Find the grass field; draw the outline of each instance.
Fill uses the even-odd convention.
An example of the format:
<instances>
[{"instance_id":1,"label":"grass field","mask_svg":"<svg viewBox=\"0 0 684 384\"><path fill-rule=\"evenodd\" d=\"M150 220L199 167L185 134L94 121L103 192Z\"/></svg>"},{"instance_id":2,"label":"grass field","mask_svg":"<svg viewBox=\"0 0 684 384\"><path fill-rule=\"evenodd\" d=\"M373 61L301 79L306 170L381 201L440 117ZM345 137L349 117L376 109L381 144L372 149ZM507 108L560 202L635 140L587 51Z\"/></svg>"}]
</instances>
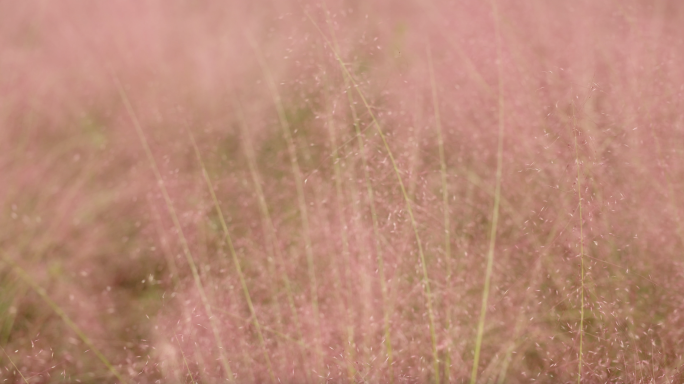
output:
<instances>
[{"instance_id":1,"label":"grass field","mask_svg":"<svg viewBox=\"0 0 684 384\"><path fill-rule=\"evenodd\" d=\"M684 41L684 3L676 0L540 1L411 0L333 1L43 1L0 1L0 382L5 383L642 383L684 383Z\"/></svg>"}]
</instances>

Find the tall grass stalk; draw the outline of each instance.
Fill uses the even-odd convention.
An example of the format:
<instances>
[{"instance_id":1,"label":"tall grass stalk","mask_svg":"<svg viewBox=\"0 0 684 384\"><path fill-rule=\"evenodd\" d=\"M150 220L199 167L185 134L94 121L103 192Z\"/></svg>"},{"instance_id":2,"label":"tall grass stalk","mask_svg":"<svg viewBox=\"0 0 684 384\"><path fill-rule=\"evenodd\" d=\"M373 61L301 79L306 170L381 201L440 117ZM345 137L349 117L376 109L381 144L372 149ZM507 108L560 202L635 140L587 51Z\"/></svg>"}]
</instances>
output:
<instances>
[{"instance_id":1,"label":"tall grass stalk","mask_svg":"<svg viewBox=\"0 0 684 384\"><path fill-rule=\"evenodd\" d=\"M580 245L580 277L581 281L580 298L580 321L579 336L580 338L578 360L578 376L577 380L578 384L581 383L582 373L583 355L584 315L585 317L584 304L584 276L585 278L584 261L583 224L582 211L581 180L581 168L577 138L577 127L574 107L574 103L572 108L573 118L573 130L576 159L577 173L577 185L579 208Z\"/></svg>"},{"instance_id":2,"label":"tall grass stalk","mask_svg":"<svg viewBox=\"0 0 684 384\"><path fill-rule=\"evenodd\" d=\"M168 211L178 234L179 241L188 264L192 272L193 278L205 311L210 323L215 344L219 353L219 360L230 382L234 382L234 376L223 348L220 336L219 328L208 299L195 262L176 212L165 185L160 171L147 141L145 134L125 91L119 80L114 78L121 98L132 122L159 186Z\"/></svg>"},{"instance_id":3,"label":"tall grass stalk","mask_svg":"<svg viewBox=\"0 0 684 384\"><path fill-rule=\"evenodd\" d=\"M359 152L361 159L361 166L363 170L366 189L366 197L370 210L372 223L379 283L380 283L383 314L384 336L385 354L386 352L389 378L390 384L394 383L393 366L393 359L392 341L390 322L390 312L388 298L388 291L384 263L383 249L382 248L378 217L375 205L374 189L371 180L370 171L364 141L363 133L360 126L360 120L353 101L353 97L351 92L345 92L352 115L352 122ZM336 52L340 51L335 32L329 17L327 9L325 9L326 15L326 20ZM351 88L350 79L345 71L343 76L346 91Z\"/></svg>"},{"instance_id":4,"label":"tall grass stalk","mask_svg":"<svg viewBox=\"0 0 684 384\"><path fill-rule=\"evenodd\" d=\"M428 61L428 67L432 92L433 108L435 116L435 125L438 137L438 147L440 163L443 213L444 225L444 254L447 274L446 279L446 283L447 293L451 285L452 274L451 245L451 238L449 218L450 210L448 196L448 188L447 169L445 157L443 136L437 89L434 71L432 52L429 43L426 48ZM445 303L445 307L447 322L447 335L449 335L449 343L447 349L446 358L444 362L445 381L448 382L449 378L451 357L451 350L453 342L451 337L452 321L452 312L449 307L449 303Z\"/></svg>"},{"instance_id":5,"label":"tall grass stalk","mask_svg":"<svg viewBox=\"0 0 684 384\"><path fill-rule=\"evenodd\" d=\"M14 369L20 376L25 383L28 384L29 384L29 382L18 367L16 365L9 354L5 351L5 349L0 346L0 348L7 357Z\"/></svg>"},{"instance_id":6,"label":"tall grass stalk","mask_svg":"<svg viewBox=\"0 0 684 384\"><path fill-rule=\"evenodd\" d=\"M266 239L267 256L271 259L283 263L285 261L277 246L276 230L270 212L262 186L262 179L260 175L256 160L256 156L248 129L248 125L239 102L235 102L235 109L239 119L239 124L242 135L243 151L247 160L248 167L258 202L261 219L262 230ZM302 345L303 333L296 306L294 301L294 297L287 272L283 271L281 275L284 285L288 303L292 316L300 345ZM310 373L306 366L302 349L302 355L300 356L302 367L307 378L307 382L310 382Z\"/></svg>"},{"instance_id":7,"label":"tall grass stalk","mask_svg":"<svg viewBox=\"0 0 684 384\"><path fill-rule=\"evenodd\" d=\"M262 230L266 243L266 249L269 268L273 281L276 281L278 276L276 263L284 261L283 260L276 244L276 231L270 213L262 186L262 182L257 165L256 157L248 128L249 126L246 120L240 102L234 99L234 109L238 117L242 140L242 150L245 156L257 199L260 214ZM282 332L282 313L279 300L275 300L276 316L277 324L280 332ZM272 293L275 298L279 287L274 284ZM287 274L282 274L283 278L287 280ZM287 294L292 294L288 290Z\"/></svg>"},{"instance_id":8,"label":"tall grass stalk","mask_svg":"<svg viewBox=\"0 0 684 384\"><path fill-rule=\"evenodd\" d=\"M334 54L341 68L353 87L357 92L367 110L380 137L392 165L400 187L406 206L417 244L422 271L422 280L424 292L426 297L432 346L434 377L434 382L439 384L439 361L437 353L436 336L434 314L432 303L432 298L428 276L426 263L421 240L418 231L417 223L414 216L411 201L409 197L395 159L384 134L383 130L362 91L342 60L337 50L332 44L308 13L306 14L319 31Z\"/></svg>"},{"instance_id":9,"label":"tall grass stalk","mask_svg":"<svg viewBox=\"0 0 684 384\"><path fill-rule=\"evenodd\" d=\"M16 274L38 294L41 298L60 318L88 347L107 368L121 383L125 384L127 381L123 378L119 372L99 350L94 345L90 339L71 319L61 307L50 298L44 288L34 281L28 273L6 255L2 255L2 260L13 267ZM20 371L20 375L23 377Z\"/></svg>"},{"instance_id":10,"label":"tall grass stalk","mask_svg":"<svg viewBox=\"0 0 684 384\"><path fill-rule=\"evenodd\" d=\"M305 252L307 262L311 293L311 305L312 305L318 358L317 367L323 368L323 356L321 334L318 292L313 251L310 230L309 218L304 189L304 182L301 169L299 165L297 151L292 132L281 98L274 79L257 44L249 35L248 39L254 51L255 55L264 74L278 117L279 122L283 132L287 147L296 188L299 211L301 221Z\"/></svg>"},{"instance_id":11,"label":"tall grass stalk","mask_svg":"<svg viewBox=\"0 0 684 384\"><path fill-rule=\"evenodd\" d=\"M489 239L489 244L487 256L487 262L480 315L477 331L473 364L470 383L475 384L477 380L478 369L486 316L491 279L493 267L495 250L497 229L499 218L499 207L501 199L501 186L503 159L504 117L503 70L501 47L501 38L499 28L499 22L497 9L495 0L492 0L492 6L495 28L498 64L498 137L497 158L496 181L494 196L494 204Z\"/></svg>"},{"instance_id":12,"label":"tall grass stalk","mask_svg":"<svg viewBox=\"0 0 684 384\"><path fill-rule=\"evenodd\" d=\"M243 271L238 257L236 253L232 239L226 223L224 215L216 195L213 184L206 169L205 165L193 134L188 131L195 153L202 170L203 175L212 198L213 203L219 219L224 236L228 246L231 257L238 275L245 299L249 309L253 324L256 330L263 353L272 382L276 382L266 345L256 311L255 311Z\"/></svg>"},{"instance_id":13,"label":"tall grass stalk","mask_svg":"<svg viewBox=\"0 0 684 384\"><path fill-rule=\"evenodd\" d=\"M180 350L183 361L186 368L192 384L196 384L196 382L193 375L188 362L182 349L182 347L178 339L177 335L175 336L176 340L176 341L179 346L179 350Z\"/></svg>"},{"instance_id":14,"label":"tall grass stalk","mask_svg":"<svg viewBox=\"0 0 684 384\"><path fill-rule=\"evenodd\" d=\"M504 384L512 356L517 341L523 329L524 322L529 314L525 312L524 308L529 308L533 301L536 290L531 290L526 295L525 299L520 307L521 309L517 317L515 326L511 340L508 344L504 357L502 361L498 376L497 384ZM571 219L566 222L564 227L559 231L559 223L556 219L553 224L552 229L550 230L544 245L539 244L537 245L545 251L537 258L532 274L532 281L527 285L530 287L538 287L543 276L542 271L543 263L543 259L549 256L550 252L550 248L558 237L571 223Z\"/></svg>"},{"instance_id":15,"label":"tall grass stalk","mask_svg":"<svg viewBox=\"0 0 684 384\"><path fill-rule=\"evenodd\" d=\"M349 276L347 270L350 259L349 238L344 211L345 200L342 188L342 173L340 167L341 158L337 149L337 138L332 111L326 113L330 144L334 152L332 158L334 173L335 190L336 194L338 215L340 219L340 232L342 239L342 251L344 267L343 270L343 275L346 281ZM347 370L348 379L350 383L354 383L355 370L353 362L354 356L354 329L351 323L347 299L343 297L341 284L341 280L338 273L334 273L338 301L342 304L345 318L345 327L347 339L345 345L345 363Z\"/></svg>"}]
</instances>

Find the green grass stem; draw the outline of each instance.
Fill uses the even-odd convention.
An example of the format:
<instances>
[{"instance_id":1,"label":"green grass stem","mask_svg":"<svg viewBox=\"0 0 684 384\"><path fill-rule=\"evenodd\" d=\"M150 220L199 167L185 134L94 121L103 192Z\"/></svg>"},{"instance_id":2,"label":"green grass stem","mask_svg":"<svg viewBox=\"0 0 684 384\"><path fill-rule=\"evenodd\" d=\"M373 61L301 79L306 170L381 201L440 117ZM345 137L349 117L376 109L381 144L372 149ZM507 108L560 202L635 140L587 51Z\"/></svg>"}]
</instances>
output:
<instances>
[{"instance_id":1,"label":"green grass stem","mask_svg":"<svg viewBox=\"0 0 684 384\"><path fill-rule=\"evenodd\" d=\"M447 290L451 288L452 273L451 246L450 215L447 170L444 147L444 142L441 121L440 109L434 70L433 59L429 43L426 49L427 53L429 74L432 93L433 107L435 118L435 125L438 137L438 149L439 153L441 181L444 228L444 254L446 266L446 284ZM449 345L444 363L445 381L448 382L449 378L451 355L451 349L453 345L453 341L451 337L452 321L452 312L449 307L449 303L445 303L445 307L447 322L447 333L449 336Z\"/></svg>"},{"instance_id":2,"label":"green grass stem","mask_svg":"<svg viewBox=\"0 0 684 384\"><path fill-rule=\"evenodd\" d=\"M60 318L88 347L117 379L124 384L127 382L119 372L99 350L94 345L90 339L71 319L61 307L50 298L44 288L38 285L21 267L8 257L3 254L2 258L6 263L12 266L16 274L38 294L41 298Z\"/></svg>"},{"instance_id":3,"label":"green grass stem","mask_svg":"<svg viewBox=\"0 0 684 384\"><path fill-rule=\"evenodd\" d=\"M363 170L366 189L366 197L370 210L372 223L379 283L380 283L383 313L384 337L385 352L387 356L387 362L390 384L394 382L394 377L392 368L393 362L393 356L392 339L390 323L390 315L391 311L388 307L389 303L388 298L388 290L384 262L384 258L379 227L379 222L375 202L375 194L371 179L367 155L364 142L363 131L360 126L360 120L354 104L352 94L346 91L348 102L351 110L353 123L358 149L361 156L361 166ZM345 74L344 77L345 88L350 89L350 78ZM331 26L331 31L335 45L337 46L334 33ZM339 47L335 48L339 51Z\"/></svg>"},{"instance_id":4,"label":"green grass stem","mask_svg":"<svg viewBox=\"0 0 684 384\"><path fill-rule=\"evenodd\" d=\"M318 359L317 366L323 368L323 356L320 323L318 288L315 267L313 248L311 239L309 218L304 188L304 181L298 159L296 146L294 140L291 127L286 115L282 100L274 79L256 42L250 37L248 37L260 66L265 76L267 85L271 94L281 128L286 142L297 193L297 197L302 229L302 233L310 283L311 295L311 303L313 311L313 316L318 354Z\"/></svg>"},{"instance_id":5,"label":"green grass stem","mask_svg":"<svg viewBox=\"0 0 684 384\"><path fill-rule=\"evenodd\" d=\"M180 244L193 276L194 281L204 308L210 323L215 343L219 353L219 360L230 382L234 382L234 376L221 342L219 330L217 322L208 299L195 262L176 212L165 185L161 173L158 168L156 161L149 146L146 136L124 89L119 80L115 78L116 83L121 98L129 115L154 174L156 178L165 202L169 214L177 231Z\"/></svg>"},{"instance_id":6,"label":"green grass stem","mask_svg":"<svg viewBox=\"0 0 684 384\"><path fill-rule=\"evenodd\" d=\"M243 139L243 151L247 160L248 167L258 202L261 219L262 230L266 239L266 246L269 259L283 263L284 259L278 250L276 231L270 212L262 186L262 179L257 165L255 153L249 132L247 122L244 116L240 104L236 102L235 109L238 116ZM287 272L283 270L282 277L288 302L299 340L298 343L302 346L303 334L302 329L294 299L294 295L291 286ZM310 382L310 371L306 369L305 358L301 356L302 367L307 377L307 382Z\"/></svg>"},{"instance_id":7,"label":"green grass stem","mask_svg":"<svg viewBox=\"0 0 684 384\"><path fill-rule=\"evenodd\" d=\"M427 267L424 253L412 207L411 200L408 195L395 159L387 141L381 126L359 86L349 71L339 55L337 50L325 35L308 13L306 14L320 32L326 42L333 52L345 75L349 80L359 96L367 110L383 143L385 149L389 157L399 184L416 240L422 271L422 280L424 292L426 297L432 346L434 377L435 383L439 383L439 360L437 352L435 324L430 287L427 271Z\"/></svg>"},{"instance_id":8,"label":"green grass stem","mask_svg":"<svg viewBox=\"0 0 684 384\"><path fill-rule=\"evenodd\" d=\"M364 142L363 133L360 123L351 92L345 92L347 97L352 116L352 123L354 127L358 149L361 159L361 165L363 170L366 189L366 197L371 213L374 240L377 266L382 299L385 352L387 356L387 362L390 384L394 383L394 377L392 368L393 362L393 357L392 340L390 322L390 310L388 307L388 289L384 264L384 260L378 217L375 205L374 189L371 180L370 171ZM335 32L329 19L327 9L326 11L326 24L328 25L335 51L340 51ZM343 74L345 89L351 89L351 81L346 72Z\"/></svg>"},{"instance_id":9,"label":"green grass stem","mask_svg":"<svg viewBox=\"0 0 684 384\"><path fill-rule=\"evenodd\" d=\"M584 321L585 314L584 307L584 285L585 277L584 260L583 227L582 206L581 183L581 167L579 155L579 150L577 140L577 128L575 116L574 105L573 103L573 131L577 171L577 185L579 208L580 246L580 269L581 273L580 306L580 321L579 336L580 338L578 360L578 376L577 383L581 383L583 363L583 349Z\"/></svg>"},{"instance_id":10,"label":"green grass stem","mask_svg":"<svg viewBox=\"0 0 684 384\"><path fill-rule=\"evenodd\" d=\"M478 369L486 316L494 260L497 229L499 218L499 209L501 198L501 185L503 162L504 117L503 73L501 58L501 45L497 9L495 1L493 0L492 3L494 14L496 33L498 65L498 135L497 158L496 181L494 196L494 203L489 238L489 244L487 256L487 262L480 314L476 337L473 365L471 375L470 383L475 384L477 380Z\"/></svg>"},{"instance_id":11,"label":"green grass stem","mask_svg":"<svg viewBox=\"0 0 684 384\"><path fill-rule=\"evenodd\" d=\"M256 330L263 353L272 382L276 382L268 352L259 321L257 316L240 262L235 250L231 235L228 229L224 215L215 192L213 184L210 178L193 134L188 132L197 158L202 170L203 175L211 195L214 206L218 216L225 239L229 249L230 254L239 278L246 302L248 306L253 323Z\"/></svg>"},{"instance_id":12,"label":"green grass stem","mask_svg":"<svg viewBox=\"0 0 684 384\"><path fill-rule=\"evenodd\" d=\"M337 206L337 215L340 220L340 232L342 239L342 248L343 262L345 266L343 269L344 280L348 279L347 267L350 259L349 238L344 211L345 200L342 187L342 174L340 164L342 160L338 151L335 150L332 158ZM351 322L347 300L346 301L341 292L341 280L338 274L335 274L335 283L338 300L343 306L345 317L345 327L347 339L345 345L345 364L347 368L347 375L350 383L354 383L355 369L353 361L354 357L354 329L351 325ZM333 149L337 148L337 135L331 110L326 114L330 145Z\"/></svg>"}]
</instances>

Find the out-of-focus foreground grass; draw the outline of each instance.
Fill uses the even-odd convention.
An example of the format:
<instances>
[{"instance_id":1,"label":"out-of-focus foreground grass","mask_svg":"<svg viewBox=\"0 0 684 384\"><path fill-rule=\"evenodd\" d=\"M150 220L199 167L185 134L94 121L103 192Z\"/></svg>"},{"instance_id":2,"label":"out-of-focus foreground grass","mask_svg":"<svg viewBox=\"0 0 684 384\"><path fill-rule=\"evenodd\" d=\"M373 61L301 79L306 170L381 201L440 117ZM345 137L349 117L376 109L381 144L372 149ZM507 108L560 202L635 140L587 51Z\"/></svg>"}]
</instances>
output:
<instances>
[{"instance_id":1,"label":"out-of-focus foreground grass","mask_svg":"<svg viewBox=\"0 0 684 384\"><path fill-rule=\"evenodd\" d=\"M607 383L684 383L684 68L684 3L674 0L580 1L356 1L192 2L178 2L0 1L0 382L82 382L260 382Z\"/></svg>"}]
</instances>

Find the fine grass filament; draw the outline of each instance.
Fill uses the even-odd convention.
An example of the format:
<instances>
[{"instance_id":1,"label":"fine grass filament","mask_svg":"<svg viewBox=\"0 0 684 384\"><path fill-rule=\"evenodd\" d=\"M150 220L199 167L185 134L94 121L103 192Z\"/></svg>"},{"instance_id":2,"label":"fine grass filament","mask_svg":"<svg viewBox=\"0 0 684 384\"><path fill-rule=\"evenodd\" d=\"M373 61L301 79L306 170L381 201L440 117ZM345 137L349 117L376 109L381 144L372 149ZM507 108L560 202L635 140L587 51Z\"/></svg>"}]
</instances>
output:
<instances>
[{"instance_id":1,"label":"fine grass filament","mask_svg":"<svg viewBox=\"0 0 684 384\"><path fill-rule=\"evenodd\" d=\"M377 213L375 205L374 189L371 180L370 171L363 137L358 116L351 92L345 92L347 96L349 106L351 111L355 135L357 140L358 151L360 155L366 189L366 196L371 214L377 266L381 291L383 314L384 338L385 352L387 356L387 364L390 384L394 383L394 378L392 366L393 362L392 340L390 324L390 310L388 307L388 290L385 272L383 251L382 246ZM339 47L334 30L330 21L326 9L326 21L330 31L332 40L336 51L339 52ZM351 89L350 79L346 72L343 72L343 76L345 89Z\"/></svg>"},{"instance_id":2,"label":"fine grass filament","mask_svg":"<svg viewBox=\"0 0 684 384\"><path fill-rule=\"evenodd\" d=\"M404 199L417 244L422 272L422 284L426 298L429 321L429 325L432 347L434 376L434 382L439 384L439 359L437 353L436 336L434 315L432 303L432 298L423 248L418 231L417 223L415 219L410 198L409 197L395 159L384 134L383 130L363 93L339 55L339 53L308 13L306 14L319 31L334 54L339 64L345 75L349 80L365 106L382 141L387 154L390 160Z\"/></svg>"},{"instance_id":3,"label":"fine grass filament","mask_svg":"<svg viewBox=\"0 0 684 384\"><path fill-rule=\"evenodd\" d=\"M426 50L427 50L428 66L431 86L436 129L438 136L438 145L440 164L441 181L444 228L444 254L446 265L446 287L451 289L452 270L450 224L449 219L450 208L449 207L447 171L444 148L444 143L438 97L431 49L428 43ZM451 336L452 322L451 311L449 307L449 303L445 303L445 307L447 320L447 335L449 335L448 347L444 363L445 381L449 382L449 377L451 357L451 349L453 342Z\"/></svg>"},{"instance_id":4,"label":"fine grass filament","mask_svg":"<svg viewBox=\"0 0 684 384\"><path fill-rule=\"evenodd\" d=\"M385 266L378 220L378 215L375 206L375 193L371 181L370 170L368 167L368 155L367 155L359 119L351 92L346 92L347 98L352 116L352 122L361 160L361 168L363 168L364 179L366 186L366 197L371 213L371 219L373 227L373 233L375 248L376 262L378 266L378 279L380 282L380 293L382 297L382 306L383 322L385 334L384 340L390 384L394 383L394 374L392 368L394 361L392 351L392 336L390 326L390 310L388 306L389 303L387 297L388 293L387 282L385 276ZM336 52L340 51L335 32L326 9L326 20ZM343 74L345 90L351 88L350 79L345 71Z\"/></svg>"},{"instance_id":5,"label":"fine grass filament","mask_svg":"<svg viewBox=\"0 0 684 384\"><path fill-rule=\"evenodd\" d=\"M489 238L489 244L487 256L487 261L482 299L479 322L477 330L473 364L470 383L475 384L477 381L478 368L484 330L493 265L496 241L497 227L499 219L499 207L501 199L501 187L503 155L504 123L503 71L501 60L501 45L497 10L495 1L493 0L492 3L495 24L497 45L498 69L498 137L497 158L496 181L494 196L494 203Z\"/></svg>"},{"instance_id":6,"label":"fine grass filament","mask_svg":"<svg viewBox=\"0 0 684 384\"><path fill-rule=\"evenodd\" d=\"M49 297L46 291L33 280L28 273L11 259L2 254L2 260L12 266L16 274L38 294L41 298L60 318L88 347L117 379L124 384L128 382L123 378L119 372L109 361L94 345L90 339L71 319L62 308ZM25 381L27 380L19 370L20 374Z\"/></svg>"},{"instance_id":7,"label":"fine grass filament","mask_svg":"<svg viewBox=\"0 0 684 384\"><path fill-rule=\"evenodd\" d=\"M323 351L322 353L318 290L318 286L316 276L308 212L304 190L304 183L301 169L299 165L297 151L289 121L288 121L282 101L274 79L256 43L252 38L248 36L249 43L251 44L257 59L266 79L266 82L272 97L287 146L290 159L290 163L295 183L304 244L304 249L307 262L311 293L311 304L313 309L314 325L315 329L318 360L316 366L323 368Z\"/></svg>"},{"instance_id":8,"label":"fine grass filament","mask_svg":"<svg viewBox=\"0 0 684 384\"><path fill-rule=\"evenodd\" d=\"M194 137L191 132L188 132L197 158L201 168L205 180L213 201L215 209L218 215L222 230L228 246L230 254L237 272L250 313L254 325L263 351L264 358L267 364L267 368L272 381L276 381L266 347L260 324L258 320L246 282L242 268L234 247L231 235L228 230L225 218L217 197L212 183L203 161Z\"/></svg>"},{"instance_id":9,"label":"fine grass filament","mask_svg":"<svg viewBox=\"0 0 684 384\"><path fill-rule=\"evenodd\" d=\"M282 263L286 262L277 245L276 229L273 222L262 185L262 179L257 165L255 152L249 132L249 127L243 113L240 103L236 101L235 109L239 119L239 124L243 139L243 149L247 162L255 192L257 196L261 221L262 230L266 239L266 245L268 257ZM287 272L283 271L281 275L285 289L288 303L297 334L299 345L303 346L303 333L296 306L293 293ZM307 382L310 382L310 374L305 363L304 350L302 348L300 356L301 363L307 378Z\"/></svg>"},{"instance_id":10,"label":"fine grass filament","mask_svg":"<svg viewBox=\"0 0 684 384\"><path fill-rule=\"evenodd\" d=\"M148 143L145 134L123 87L116 77L115 80L121 98L129 115L154 174L156 178L165 202L168 211L178 234L179 241L188 264L191 270L195 284L207 316L210 322L215 344L218 350L220 362L230 383L234 381L234 376L221 342L219 328L208 299L195 262L176 212L171 200L156 162Z\"/></svg>"},{"instance_id":11,"label":"fine grass filament","mask_svg":"<svg viewBox=\"0 0 684 384\"><path fill-rule=\"evenodd\" d=\"M584 257L583 234L582 202L581 189L581 180L580 173L581 169L580 165L579 152L577 140L577 129L574 105L573 103L573 130L577 171L577 185L579 209L580 235L580 275L581 282L580 297L580 323L579 334L580 340L578 358L578 376L577 380L578 384L581 383L582 374L583 354L584 318L585 314L584 309Z\"/></svg>"}]
</instances>

